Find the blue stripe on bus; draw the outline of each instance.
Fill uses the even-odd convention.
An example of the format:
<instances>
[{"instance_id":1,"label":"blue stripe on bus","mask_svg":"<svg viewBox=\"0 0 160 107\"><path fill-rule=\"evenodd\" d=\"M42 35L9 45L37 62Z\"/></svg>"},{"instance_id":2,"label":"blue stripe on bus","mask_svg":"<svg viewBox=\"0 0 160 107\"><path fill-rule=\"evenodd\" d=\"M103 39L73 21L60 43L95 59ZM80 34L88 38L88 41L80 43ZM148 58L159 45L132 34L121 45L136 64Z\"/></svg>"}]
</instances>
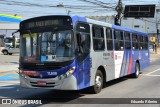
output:
<instances>
[{"instance_id":1,"label":"blue stripe on bus","mask_svg":"<svg viewBox=\"0 0 160 107\"><path fill-rule=\"evenodd\" d=\"M130 59L131 61L130 56L132 55L132 51L130 50L125 50L123 56L122 64L121 68L120 77L127 75L128 74Z\"/></svg>"},{"instance_id":2,"label":"blue stripe on bus","mask_svg":"<svg viewBox=\"0 0 160 107\"><path fill-rule=\"evenodd\" d=\"M124 53L123 57L123 61L121 62L123 62L121 68L120 77L130 74L135 73L135 64L137 60L139 61L140 65L140 69L141 71L145 68L150 65L149 56L149 51L147 50L125 50Z\"/></svg>"},{"instance_id":3,"label":"blue stripe on bus","mask_svg":"<svg viewBox=\"0 0 160 107\"><path fill-rule=\"evenodd\" d=\"M125 56L126 52L124 51L122 62L121 71L120 72L120 76L121 78L124 74L126 65L125 66L126 62L126 54Z\"/></svg>"},{"instance_id":4,"label":"blue stripe on bus","mask_svg":"<svg viewBox=\"0 0 160 107\"><path fill-rule=\"evenodd\" d=\"M76 73L77 87L78 89L82 89L90 86L90 56L88 55L86 59L80 64L77 63L76 68L75 74Z\"/></svg>"},{"instance_id":5,"label":"blue stripe on bus","mask_svg":"<svg viewBox=\"0 0 160 107\"><path fill-rule=\"evenodd\" d=\"M127 28L121 27L123 26L112 25L112 28L119 30L128 31L128 32L141 34L147 35L147 33L142 32L134 30Z\"/></svg>"},{"instance_id":6,"label":"blue stripe on bus","mask_svg":"<svg viewBox=\"0 0 160 107\"><path fill-rule=\"evenodd\" d=\"M74 25L78 22L76 21L87 22L87 19L85 17L75 16L70 17L72 18L72 22L73 26L76 26Z\"/></svg>"}]
</instances>

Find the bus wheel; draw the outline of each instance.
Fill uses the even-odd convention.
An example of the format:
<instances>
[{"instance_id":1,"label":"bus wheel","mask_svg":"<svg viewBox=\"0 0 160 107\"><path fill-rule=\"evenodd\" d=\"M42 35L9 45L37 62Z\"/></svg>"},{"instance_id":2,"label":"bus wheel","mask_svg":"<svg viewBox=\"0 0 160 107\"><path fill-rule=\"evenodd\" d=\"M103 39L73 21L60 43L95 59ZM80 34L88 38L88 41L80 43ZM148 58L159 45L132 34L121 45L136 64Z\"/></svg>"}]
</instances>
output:
<instances>
[{"instance_id":1,"label":"bus wheel","mask_svg":"<svg viewBox=\"0 0 160 107\"><path fill-rule=\"evenodd\" d=\"M12 55L12 53L9 53L9 55Z\"/></svg>"},{"instance_id":2,"label":"bus wheel","mask_svg":"<svg viewBox=\"0 0 160 107\"><path fill-rule=\"evenodd\" d=\"M93 87L92 88L93 93L97 94L98 93L100 92L103 86L103 75L101 71L99 70L97 70L95 77L95 82L94 80L95 83Z\"/></svg>"},{"instance_id":3,"label":"bus wheel","mask_svg":"<svg viewBox=\"0 0 160 107\"><path fill-rule=\"evenodd\" d=\"M140 74L140 67L138 63L136 63L135 66L135 73L133 75L134 78L138 78Z\"/></svg>"},{"instance_id":4,"label":"bus wheel","mask_svg":"<svg viewBox=\"0 0 160 107\"><path fill-rule=\"evenodd\" d=\"M8 55L8 51L6 50L4 50L3 53L4 55Z\"/></svg>"}]
</instances>

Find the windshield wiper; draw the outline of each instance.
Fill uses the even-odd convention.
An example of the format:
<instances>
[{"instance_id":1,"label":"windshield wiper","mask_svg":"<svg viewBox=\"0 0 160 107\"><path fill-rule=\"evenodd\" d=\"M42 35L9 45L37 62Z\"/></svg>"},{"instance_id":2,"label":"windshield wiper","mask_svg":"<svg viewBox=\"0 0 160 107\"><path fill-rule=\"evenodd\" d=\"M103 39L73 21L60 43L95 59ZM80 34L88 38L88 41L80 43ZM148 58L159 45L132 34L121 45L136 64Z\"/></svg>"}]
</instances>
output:
<instances>
[{"instance_id":1,"label":"windshield wiper","mask_svg":"<svg viewBox=\"0 0 160 107\"><path fill-rule=\"evenodd\" d=\"M27 30L27 33L28 31L31 38L32 36L32 34L30 30Z\"/></svg>"}]
</instances>

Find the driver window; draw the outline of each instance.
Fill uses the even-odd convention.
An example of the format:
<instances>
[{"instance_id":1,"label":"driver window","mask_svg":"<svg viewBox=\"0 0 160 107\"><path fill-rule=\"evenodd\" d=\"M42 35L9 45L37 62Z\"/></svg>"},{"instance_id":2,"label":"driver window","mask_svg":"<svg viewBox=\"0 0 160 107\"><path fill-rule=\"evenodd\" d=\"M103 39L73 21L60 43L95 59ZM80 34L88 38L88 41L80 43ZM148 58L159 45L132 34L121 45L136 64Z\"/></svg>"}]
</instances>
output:
<instances>
[{"instance_id":1,"label":"driver window","mask_svg":"<svg viewBox=\"0 0 160 107\"><path fill-rule=\"evenodd\" d=\"M90 49L90 28L89 24L85 23L83 23L79 22L79 24L78 22L76 28L77 34L77 38L75 39L77 39L76 54L78 55L77 59L80 63L81 62L89 55Z\"/></svg>"}]
</instances>

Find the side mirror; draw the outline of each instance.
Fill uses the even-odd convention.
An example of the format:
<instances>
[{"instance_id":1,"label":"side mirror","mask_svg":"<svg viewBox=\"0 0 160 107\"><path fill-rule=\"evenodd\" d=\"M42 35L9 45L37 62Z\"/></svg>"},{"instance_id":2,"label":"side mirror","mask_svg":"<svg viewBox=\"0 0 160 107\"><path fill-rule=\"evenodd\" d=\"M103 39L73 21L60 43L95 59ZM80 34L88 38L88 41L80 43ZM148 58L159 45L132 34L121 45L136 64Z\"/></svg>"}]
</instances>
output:
<instances>
[{"instance_id":1,"label":"side mirror","mask_svg":"<svg viewBox=\"0 0 160 107\"><path fill-rule=\"evenodd\" d=\"M14 32L13 31L12 35L13 37L15 33L20 32L20 30L18 30Z\"/></svg>"},{"instance_id":2,"label":"side mirror","mask_svg":"<svg viewBox=\"0 0 160 107\"><path fill-rule=\"evenodd\" d=\"M80 55L82 54L80 53L84 53L83 52L81 45L82 40L81 39L81 34L79 33L76 34L77 44L78 46L77 51L79 54Z\"/></svg>"}]
</instances>

